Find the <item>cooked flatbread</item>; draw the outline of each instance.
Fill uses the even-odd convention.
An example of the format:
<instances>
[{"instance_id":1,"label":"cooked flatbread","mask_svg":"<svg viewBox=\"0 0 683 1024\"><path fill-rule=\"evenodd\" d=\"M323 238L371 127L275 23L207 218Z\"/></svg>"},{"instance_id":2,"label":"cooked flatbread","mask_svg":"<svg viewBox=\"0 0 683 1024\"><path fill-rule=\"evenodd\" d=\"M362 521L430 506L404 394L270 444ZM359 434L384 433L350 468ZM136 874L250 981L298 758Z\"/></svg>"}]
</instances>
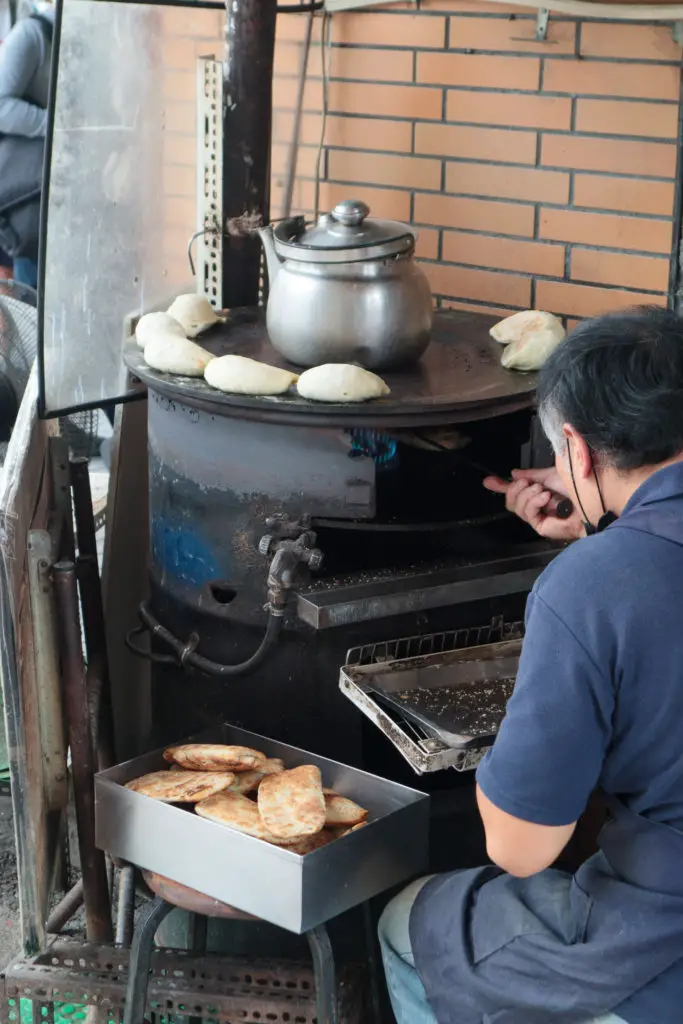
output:
<instances>
[{"instance_id":1,"label":"cooked flatbread","mask_svg":"<svg viewBox=\"0 0 683 1024\"><path fill-rule=\"evenodd\" d=\"M326 817L326 825L331 827L350 826L356 825L367 819L368 811L348 798L333 793L325 795Z\"/></svg>"},{"instance_id":2,"label":"cooked flatbread","mask_svg":"<svg viewBox=\"0 0 683 1024\"><path fill-rule=\"evenodd\" d=\"M270 832L282 839L298 839L320 832L325 823L326 812L320 771L316 766L305 765L268 776L262 780L258 790L258 808L264 823Z\"/></svg>"},{"instance_id":3,"label":"cooked flatbread","mask_svg":"<svg viewBox=\"0 0 683 1024\"><path fill-rule=\"evenodd\" d=\"M313 835L289 844L285 848L299 855L305 855L328 844L333 841L335 837L332 833L323 830Z\"/></svg>"},{"instance_id":4,"label":"cooked flatbread","mask_svg":"<svg viewBox=\"0 0 683 1024\"><path fill-rule=\"evenodd\" d=\"M367 821L362 821L350 827L346 826L346 827L329 828L330 833L335 839L339 839L355 831L364 827L368 824Z\"/></svg>"},{"instance_id":5,"label":"cooked flatbread","mask_svg":"<svg viewBox=\"0 0 683 1024\"><path fill-rule=\"evenodd\" d=\"M127 783L125 787L137 793L170 803L195 803L220 792L230 785L235 777L231 772L202 772L170 769L151 773Z\"/></svg>"},{"instance_id":6,"label":"cooked flatbread","mask_svg":"<svg viewBox=\"0 0 683 1024\"><path fill-rule=\"evenodd\" d=\"M255 770L236 773L233 782L228 788L229 792L247 795L256 791L265 775L262 771Z\"/></svg>"},{"instance_id":7,"label":"cooked flatbread","mask_svg":"<svg viewBox=\"0 0 683 1024\"><path fill-rule=\"evenodd\" d=\"M284 763L279 759L267 759L261 767L257 769L242 772L238 772L235 776L234 782L228 787L230 792L234 792L248 794L257 790L263 778L267 775L274 774L284 771Z\"/></svg>"},{"instance_id":8,"label":"cooked flatbread","mask_svg":"<svg viewBox=\"0 0 683 1024\"><path fill-rule=\"evenodd\" d=\"M217 744L187 744L169 748L164 751L165 760L175 763L186 769L198 771L247 771L261 768L267 760L265 754L247 747Z\"/></svg>"},{"instance_id":9,"label":"cooked flatbread","mask_svg":"<svg viewBox=\"0 0 683 1024\"><path fill-rule=\"evenodd\" d=\"M196 813L205 818L234 829L238 831L273 844L279 844L278 838L270 833L262 820L256 803L243 794L223 791L202 801L196 805Z\"/></svg>"}]
</instances>

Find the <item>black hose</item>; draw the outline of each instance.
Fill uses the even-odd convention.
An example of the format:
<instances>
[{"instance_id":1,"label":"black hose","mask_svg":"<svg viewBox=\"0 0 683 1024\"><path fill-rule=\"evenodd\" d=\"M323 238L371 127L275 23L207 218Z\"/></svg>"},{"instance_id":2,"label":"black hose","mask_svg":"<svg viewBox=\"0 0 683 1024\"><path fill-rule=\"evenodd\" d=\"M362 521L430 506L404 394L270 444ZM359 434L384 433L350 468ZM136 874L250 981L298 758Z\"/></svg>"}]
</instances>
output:
<instances>
[{"instance_id":1,"label":"black hose","mask_svg":"<svg viewBox=\"0 0 683 1024\"><path fill-rule=\"evenodd\" d=\"M197 634L193 634L186 643L176 637L157 620L144 601L139 608L139 615L142 622L152 635L169 647L183 667L189 667L210 675L221 677L243 676L253 671L263 662L278 638L282 626L283 616L269 612L266 630L260 645L251 657L242 663L229 665L215 662L198 654L195 649L199 641Z\"/></svg>"}]
</instances>

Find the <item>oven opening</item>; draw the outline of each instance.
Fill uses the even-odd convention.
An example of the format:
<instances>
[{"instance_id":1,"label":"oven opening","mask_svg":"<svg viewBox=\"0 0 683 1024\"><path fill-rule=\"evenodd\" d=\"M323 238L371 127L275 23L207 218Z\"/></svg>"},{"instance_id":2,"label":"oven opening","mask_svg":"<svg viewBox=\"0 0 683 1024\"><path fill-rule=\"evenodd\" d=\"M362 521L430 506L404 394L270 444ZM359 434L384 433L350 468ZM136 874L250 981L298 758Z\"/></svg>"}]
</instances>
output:
<instances>
[{"instance_id":1,"label":"oven opening","mask_svg":"<svg viewBox=\"0 0 683 1024\"><path fill-rule=\"evenodd\" d=\"M490 473L507 478L512 469L524 464L524 447L529 444L531 416L528 410L474 423L387 433L365 430L351 431L349 456L353 459L372 459L375 464L375 516L369 519L316 518L313 523L325 560L317 580L368 571L484 561L514 554L516 548L531 541L528 527L506 511L502 497L483 488L483 478Z\"/></svg>"}]
</instances>

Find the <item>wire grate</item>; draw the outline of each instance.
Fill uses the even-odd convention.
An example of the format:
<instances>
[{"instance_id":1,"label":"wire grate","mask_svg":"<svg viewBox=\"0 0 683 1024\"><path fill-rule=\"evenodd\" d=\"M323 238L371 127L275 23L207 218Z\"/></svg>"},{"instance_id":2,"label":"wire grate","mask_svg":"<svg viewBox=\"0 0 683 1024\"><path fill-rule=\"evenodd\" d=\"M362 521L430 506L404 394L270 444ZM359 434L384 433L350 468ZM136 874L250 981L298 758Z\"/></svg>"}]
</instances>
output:
<instances>
[{"instance_id":1,"label":"wire grate","mask_svg":"<svg viewBox=\"0 0 683 1024\"><path fill-rule=\"evenodd\" d=\"M370 665L389 661L410 659L439 653L443 653L500 642L519 639L523 636L524 626L522 622L506 623L502 617L495 617L488 625L457 630L408 637L351 648L347 653L346 662L348 666Z\"/></svg>"},{"instance_id":2,"label":"wire grate","mask_svg":"<svg viewBox=\"0 0 683 1024\"><path fill-rule=\"evenodd\" d=\"M485 754L488 746L451 748L433 733L385 702L378 702L364 683L364 670L374 665L390 662L408 662L415 659L489 645L521 640L524 633L524 624L520 621L506 623L503 617L496 617L483 626L409 637L350 648L340 675L340 689L387 737L418 774L451 768L460 771L474 770Z\"/></svg>"}]
</instances>

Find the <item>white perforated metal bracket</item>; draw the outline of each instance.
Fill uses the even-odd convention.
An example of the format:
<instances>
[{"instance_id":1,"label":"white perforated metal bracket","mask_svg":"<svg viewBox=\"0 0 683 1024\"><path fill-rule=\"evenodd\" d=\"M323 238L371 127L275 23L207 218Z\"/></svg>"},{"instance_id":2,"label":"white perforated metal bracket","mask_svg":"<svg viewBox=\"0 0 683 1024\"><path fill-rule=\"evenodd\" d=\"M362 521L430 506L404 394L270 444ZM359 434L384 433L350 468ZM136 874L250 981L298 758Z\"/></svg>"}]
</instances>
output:
<instances>
[{"instance_id":1,"label":"white perforated metal bracket","mask_svg":"<svg viewBox=\"0 0 683 1024\"><path fill-rule=\"evenodd\" d=\"M212 57L202 57L198 59L197 178L197 223L202 232L197 239L196 257L197 291L207 297L214 308L223 309L222 278L223 218L222 193L223 124L221 114L223 64Z\"/></svg>"},{"instance_id":2,"label":"white perforated metal bracket","mask_svg":"<svg viewBox=\"0 0 683 1024\"><path fill-rule=\"evenodd\" d=\"M362 8L375 6L386 3L386 0L325 0L324 6L327 11L331 12L345 10ZM417 4L417 0L410 0L410 2ZM399 0L394 0L394 2L399 2Z\"/></svg>"}]
</instances>

